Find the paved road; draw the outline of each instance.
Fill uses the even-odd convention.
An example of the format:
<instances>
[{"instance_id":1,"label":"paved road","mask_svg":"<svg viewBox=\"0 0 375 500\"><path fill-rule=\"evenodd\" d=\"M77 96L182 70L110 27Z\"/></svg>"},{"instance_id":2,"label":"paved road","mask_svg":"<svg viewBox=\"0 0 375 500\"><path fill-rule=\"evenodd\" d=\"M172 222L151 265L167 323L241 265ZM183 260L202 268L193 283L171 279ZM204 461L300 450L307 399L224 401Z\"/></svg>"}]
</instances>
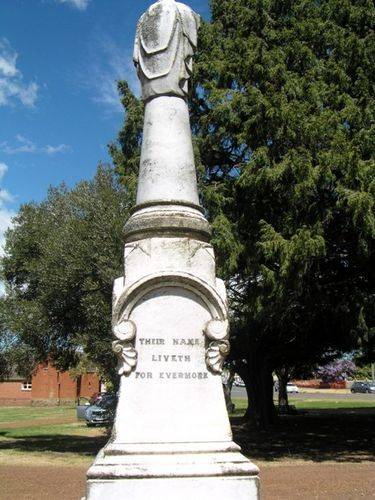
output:
<instances>
[{"instance_id":1,"label":"paved road","mask_svg":"<svg viewBox=\"0 0 375 500\"><path fill-rule=\"evenodd\" d=\"M307 400L323 400L325 399L341 401L373 401L375 404L375 394L367 394L335 393L300 393L298 394L291 394L288 396L294 399ZM232 393L232 397L237 398L247 398L246 390L243 387L233 386Z\"/></svg>"}]
</instances>

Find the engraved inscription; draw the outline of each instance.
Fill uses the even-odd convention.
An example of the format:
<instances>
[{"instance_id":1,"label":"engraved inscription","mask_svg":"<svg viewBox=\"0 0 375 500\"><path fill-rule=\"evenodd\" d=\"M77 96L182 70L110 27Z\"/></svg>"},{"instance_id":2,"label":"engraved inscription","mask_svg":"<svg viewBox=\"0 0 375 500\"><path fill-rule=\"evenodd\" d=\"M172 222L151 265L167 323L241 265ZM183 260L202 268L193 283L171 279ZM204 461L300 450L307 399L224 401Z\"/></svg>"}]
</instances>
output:
<instances>
[{"instance_id":1,"label":"engraved inscription","mask_svg":"<svg viewBox=\"0 0 375 500\"><path fill-rule=\"evenodd\" d=\"M205 372L160 372L159 374L159 378L161 379L165 378L166 379L204 379L208 378L208 374Z\"/></svg>"},{"instance_id":2,"label":"engraved inscription","mask_svg":"<svg viewBox=\"0 0 375 500\"><path fill-rule=\"evenodd\" d=\"M152 361L157 362L166 362L170 361L175 362L191 362L191 356L189 355L152 355Z\"/></svg>"},{"instance_id":3,"label":"engraved inscription","mask_svg":"<svg viewBox=\"0 0 375 500\"><path fill-rule=\"evenodd\" d=\"M203 342L200 341L200 339L194 338L190 339L178 338L174 338L173 341L173 345L176 346L176 345L181 346L196 346L203 345Z\"/></svg>"},{"instance_id":4,"label":"engraved inscription","mask_svg":"<svg viewBox=\"0 0 375 500\"><path fill-rule=\"evenodd\" d=\"M162 346L168 349L177 347L198 348L205 348L204 338L151 338L143 337L138 339L141 346L146 348L142 354L145 359L160 366L159 370L151 371L135 371L135 378L141 380L146 380L156 378L164 380L201 380L208 379L208 372L202 371L187 371L181 366L180 370L173 371L169 371L167 367L178 364L182 365L191 364L193 361L192 349L188 350L189 354L184 354L180 352L173 354L169 352L160 354L156 353L153 347ZM150 347L149 351L147 347Z\"/></svg>"},{"instance_id":5,"label":"engraved inscription","mask_svg":"<svg viewBox=\"0 0 375 500\"><path fill-rule=\"evenodd\" d=\"M135 375L136 379L140 378L141 379L152 379L153 377L153 376L152 372L136 372Z\"/></svg>"},{"instance_id":6,"label":"engraved inscription","mask_svg":"<svg viewBox=\"0 0 375 500\"><path fill-rule=\"evenodd\" d=\"M140 338L139 340L142 346L143 345L165 345L165 339L151 338Z\"/></svg>"}]
</instances>

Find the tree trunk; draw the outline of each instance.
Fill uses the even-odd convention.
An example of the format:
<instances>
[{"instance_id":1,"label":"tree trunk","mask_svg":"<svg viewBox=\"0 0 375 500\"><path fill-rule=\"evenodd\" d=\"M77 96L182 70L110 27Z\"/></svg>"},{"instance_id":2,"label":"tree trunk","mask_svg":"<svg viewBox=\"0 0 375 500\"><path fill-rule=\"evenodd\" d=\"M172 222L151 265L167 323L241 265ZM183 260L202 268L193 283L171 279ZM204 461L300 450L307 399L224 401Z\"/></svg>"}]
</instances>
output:
<instances>
[{"instance_id":1,"label":"tree trunk","mask_svg":"<svg viewBox=\"0 0 375 500\"><path fill-rule=\"evenodd\" d=\"M287 389L287 385L290 376L288 368L281 368L276 372L278 379L278 397L279 413L289 413L289 406Z\"/></svg>"},{"instance_id":2,"label":"tree trunk","mask_svg":"<svg viewBox=\"0 0 375 500\"><path fill-rule=\"evenodd\" d=\"M235 406L231 398L231 393L235 375L235 372L233 368L228 368L228 375L227 379L225 383L223 383L223 387L226 405L228 413L232 413L234 411L235 407Z\"/></svg>"},{"instance_id":3,"label":"tree trunk","mask_svg":"<svg viewBox=\"0 0 375 500\"><path fill-rule=\"evenodd\" d=\"M229 373L228 381L227 382L227 386L230 393L231 394L232 389L236 373L234 368L230 368Z\"/></svg>"},{"instance_id":4,"label":"tree trunk","mask_svg":"<svg viewBox=\"0 0 375 500\"><path fill-rule=\"evenodd\" d=\"M76 381L76 403L79 404L79 402L81 395L82 376L83 375L78 375Z\"/></svg>"},{"instance_id":5,"label":"tree trunk","mask_svg":"<svg viewBox=\"0 0 375 500\"><path fill-rule=\"evenodd\" d=\"M237 371L243 380L245 384L248 397L248 407L245 414L246 419L250 424L261 428L265 428L274 423L276 416L276 412L273 401L273 385L272 370L262 356L257 353L258 355L248 359L246 364L241 364Z\"/></svg>"}]
</instances>

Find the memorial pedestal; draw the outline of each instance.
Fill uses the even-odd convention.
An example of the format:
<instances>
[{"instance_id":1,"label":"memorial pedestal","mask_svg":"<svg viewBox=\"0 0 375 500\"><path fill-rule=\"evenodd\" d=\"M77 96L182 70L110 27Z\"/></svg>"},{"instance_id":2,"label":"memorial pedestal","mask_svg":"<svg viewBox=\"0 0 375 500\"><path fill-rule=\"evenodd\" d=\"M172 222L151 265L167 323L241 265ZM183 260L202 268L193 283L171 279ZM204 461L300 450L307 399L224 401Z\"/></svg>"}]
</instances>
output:
<instances>
[{"instance_id":1,"label":"memorial pedestal","mask_svg":"<svg viewBox=\"0 0 375 500\"><path fill-rule=\"evenodd\" d=\"M215 277L215 262L212 248L207 242L168 235L128 242L125 246L125 277L116 281L114 293L114 321L117 347L124 349L120 370L127 370L121 380L120 393L112 438L88 472L88 500L127 498L134 500L157 499L194 499L237 500L258 498L258 469L240 453L240 449L233 441L223 393L220 371L226 352L221 353L220 346L227 347L228 327L226 297L224 283ZM136 365L132 365L134 357L127 358L127 352L136 352Z\"/></svg>"},{"instance_id":2,"label":"memorial pedestal","mask_svg":"<svg viewBox=\"0 0 375 500\"><path fill-rule=\"evenodd\" d=\"M187 104L185 100L187 84L191 71L191 59L197 43L198 16L186 6L173 0L161 0L150 7L138 25L135 48L135 55L145 103L145 119L136 207L125 228L124 276L115 281L113 299L113 348L119 359L118 373L121 377L118 406L111 439L99 454L87 474L87 500L201 500L251 500L259 497L258 468L240 453L240 448L233 442L220 375L224 360L229 351L229 328L226 290L223 282L216 278L215 257L210 241L210 228L199 203Z\"/></svg>"}]
</instances>

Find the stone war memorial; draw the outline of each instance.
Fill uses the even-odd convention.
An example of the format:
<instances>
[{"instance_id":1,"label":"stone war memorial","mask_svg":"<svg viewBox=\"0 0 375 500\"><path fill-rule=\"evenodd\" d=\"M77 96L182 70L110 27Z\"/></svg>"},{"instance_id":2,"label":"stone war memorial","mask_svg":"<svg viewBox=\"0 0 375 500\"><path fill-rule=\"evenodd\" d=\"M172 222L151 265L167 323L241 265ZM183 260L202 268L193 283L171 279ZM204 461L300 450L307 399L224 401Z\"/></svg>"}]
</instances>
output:
<instances>
[{"instance_id":1,"label":"stone war memorial","mask_svg":"<svg viewBox=\"0 0 375 500\"><path fill-rule=\"evenodd\" d=\"M170 0L162 0L150 6L138 23L135 42L134 59L141 84L145 109L143 138L136 205L125 227L124 276L115 281L113 296L113 348L119 359L118 373L121 378L117 411L111 439L99 453L87 474L87 500L190 500L194 499L239 500L259 498L258 468L240 453L240 447L233 442L221 381L222 366L229 349L229 331L227 301L224 283L216 277L214 252L210 242L210 228L199 202L188 108L186 99L200 19L187 5Z\"/></svg>"}]
</instances>

